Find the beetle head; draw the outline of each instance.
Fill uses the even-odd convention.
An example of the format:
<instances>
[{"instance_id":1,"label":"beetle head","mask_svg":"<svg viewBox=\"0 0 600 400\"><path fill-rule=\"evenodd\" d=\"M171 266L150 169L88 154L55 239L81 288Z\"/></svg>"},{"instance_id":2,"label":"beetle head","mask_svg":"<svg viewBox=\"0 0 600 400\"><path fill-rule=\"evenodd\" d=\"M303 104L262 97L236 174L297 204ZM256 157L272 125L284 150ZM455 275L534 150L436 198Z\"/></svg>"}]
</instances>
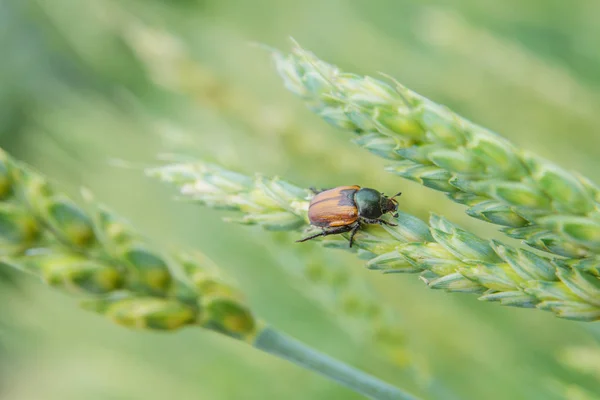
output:
<instances>
[{"instance_id":1,"label":"beetle head","mask_svg":"<svg viewBox=\"0 0 600 400\"><path fill-rule=\"evenodd\" d=\"M382 206L382 211L383 213L394 212L393 217L397 218L398 216L397 210L398 208L398 202L395 198L401 195L401 192L400 192L390 198L386 196L382 196L383 203Z\"/></svg>"}]
</instances>

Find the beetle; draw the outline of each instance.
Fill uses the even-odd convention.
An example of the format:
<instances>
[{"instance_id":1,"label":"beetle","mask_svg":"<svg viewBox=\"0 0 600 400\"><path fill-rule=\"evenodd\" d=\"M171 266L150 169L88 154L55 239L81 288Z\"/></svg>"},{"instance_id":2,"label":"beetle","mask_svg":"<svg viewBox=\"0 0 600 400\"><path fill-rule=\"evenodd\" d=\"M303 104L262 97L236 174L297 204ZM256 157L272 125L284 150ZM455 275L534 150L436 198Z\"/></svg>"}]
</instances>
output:
<instances>
[{"instance_id":1,"label":"beetle","mask_svg":"<svg viewBox=\"0 0 600 400\"><path fill-rule=\"evenodd\" d=\"M304 242L322 236L350 232L349 246L352 247L355 235L362 224L382 224L393 226L398 226L380 218L385 214L392 212L397 217L398 202L395 198L401 195L401 192L389 198L375 189L352 186L343 186L319 191L312 189L315 194L309 205L308 216L311 225L322 228L322 232L306 237L296 242Z\"/></svg>"}]
</instances>

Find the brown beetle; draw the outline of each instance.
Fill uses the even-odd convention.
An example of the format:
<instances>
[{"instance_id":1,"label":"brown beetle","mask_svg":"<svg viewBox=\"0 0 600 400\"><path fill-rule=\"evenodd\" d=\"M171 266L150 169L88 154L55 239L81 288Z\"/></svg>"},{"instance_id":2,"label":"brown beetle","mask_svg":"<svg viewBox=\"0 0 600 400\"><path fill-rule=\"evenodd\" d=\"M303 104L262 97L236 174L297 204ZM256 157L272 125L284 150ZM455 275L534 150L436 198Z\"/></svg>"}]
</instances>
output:
<instances>
[{"instance_id":1,"label":"brown beetle","mask_svg":"<svg viewBox=\"0 0 600 400\"><path fill-rule=\"evenodd\" d=\"M317 192L310 203L308 213L310 224L314 226L321 227L323 231L297 241L302 242L321 236L351 232L349 242L350 247L352 247L354 237L362 223L369 224L384 224L392 226L397 226L380 218L384 214L397 211L398 203L395 199L401 192L389 198L376 190L353 185L355 186L342 186Z\"/></svg>"}]
</instances>

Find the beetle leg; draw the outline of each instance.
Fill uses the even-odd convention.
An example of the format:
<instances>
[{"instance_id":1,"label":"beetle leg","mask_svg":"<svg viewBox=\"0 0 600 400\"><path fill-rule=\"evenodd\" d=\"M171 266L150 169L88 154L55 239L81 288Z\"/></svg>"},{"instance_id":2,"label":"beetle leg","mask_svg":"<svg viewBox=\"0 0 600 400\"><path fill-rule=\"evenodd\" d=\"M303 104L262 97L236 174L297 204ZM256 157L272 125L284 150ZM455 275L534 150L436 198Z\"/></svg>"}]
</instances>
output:
<instances>
[{"instance_id":1,"label":"beetle leg","mask_svg":"<svg viewBox=\"0 0 600 400\"><path fill-rule=\"evenodd\" d=\"M360 223L358 222L357 221L351 231L349 241L349 247L351 248L353 244L354 240L354 236L355 236L357 232L360 227Z\"/></svg>"},{"instance_id":2,"label":"beetle leg","mask_svg":"<svg viewBox=\"0 0 600 400\"><path fill-rule=\"evenodd\" d=\"M390 226L398 226L398 224L393 223L380 219L379 219L376 221L380 224L384 224Z\"/></svg>"},{"instance_id":3,"label":"beetle leg","mask_svg":"<svg viewBox=\"0 0 600 400\"><path fill-rule=\"evenodd\" d=\"M297 242L303 242L322 236L326 236L334 234L338 234L347 232L353 229L355 227L352 225L348 225L344 226L338 227L332 229L326 230L324 230L321 232L307 237L296 241Z\"/></svg>"},{"instance_id":4,"label":"beetle leg","mask_svg":"<svg viewBox=\"0 0 600 400\"><path fill-rule=\"evenodd\" d=\"M363 219L364 222L368 224L376 224L392 226L397 226L397 224L389 222L385 220L381 219Z\"/></svg>"},{"instance_id":5,"label":"beetle leg","mask_svg":"<svg viewBox=\"0 0 600 400\"><path fill-rule=\"evenodd\" d=\"M379 222L379 220L377 219L373 219L361 218L362 222L366 223L367 224L378 224Z\"/></svg>"}]
</instances>

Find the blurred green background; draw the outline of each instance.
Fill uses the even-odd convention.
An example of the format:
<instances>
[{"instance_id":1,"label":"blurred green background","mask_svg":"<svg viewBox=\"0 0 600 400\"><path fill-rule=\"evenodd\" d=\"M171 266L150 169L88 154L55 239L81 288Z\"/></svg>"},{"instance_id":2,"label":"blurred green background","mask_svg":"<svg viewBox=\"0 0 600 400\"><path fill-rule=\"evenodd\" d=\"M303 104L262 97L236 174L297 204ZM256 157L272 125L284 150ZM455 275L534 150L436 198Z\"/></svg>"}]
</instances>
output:
<instances>
[{"instance_id":1,"label":"blurred green background","mask_svg":"<svg viewBox=\"0 0 600 400\"><path fill-rule=\"evenodd\" d=\"M250 44L258 42L286 50L291 36L325 60L353 72L373 75L384 71L411 88L508 137L516 143L599 181L600 115L600 3L595 0L566 1L552 0L304 0L148 0L144 1L4 0L0 2L0 146L39 169L73 195L84 185L158 243L184 245L202 250L236 278L256 311L275 326L321 350L428 398L539 399L596 399L600 382L599 329L594 325L564 321L540 311L514 309L478 302L475 296L430 291L413 275L384 276L364 270L360 261L342 254L333 258L369 284L402 321L410 350L419 356L419 370L436 380L436 390L426 390L410 373L375 353L370 342L353 338L342 321L305 293L304 286L282 270L282 259L266 248L267 235L257 230L221 222L225 215L189 204L174 204L165 189L145 179L139 168L156 162L156 154L173 152L211 159L243 172L278 175L304 186L369 185L386 191L403 190L401 208L425 219L433 210L485 237L501 237L494 228L467 218L458 205L451 204L442 195L382 172L382 161L349 144L347 133L334 131L283 89L266 52ZM218 335L190 328L174 334L133 333L79 309L74 301L29 279L0 270L0 398L5 399L356 399L360 397L322 378ZM113 160L128 160L135 168L117 168Z\"/></svg>"}]
</instances>

